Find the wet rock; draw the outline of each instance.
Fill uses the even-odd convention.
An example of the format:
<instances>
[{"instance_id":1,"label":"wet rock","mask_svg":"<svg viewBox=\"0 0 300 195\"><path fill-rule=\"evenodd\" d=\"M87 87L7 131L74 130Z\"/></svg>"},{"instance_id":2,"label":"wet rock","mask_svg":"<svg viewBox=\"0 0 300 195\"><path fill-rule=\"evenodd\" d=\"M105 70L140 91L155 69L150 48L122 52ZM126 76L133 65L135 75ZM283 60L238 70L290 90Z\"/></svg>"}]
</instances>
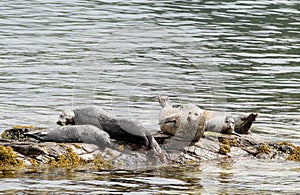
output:
<instances>
[{"instance_id":1,"label":"wet rock","mask_svg":"<svg viewBox=\"0 0 300 195\"><path fill-rule=\"evenodd\" d=\"M97 169L135 169L139 167L162 165L160 157L147 147L142 148L123 142L112 141L116 147L112 148L104 148L100 149L97 145L85 143L67 143L45 142L39 142L33 139L22 136L19 132L26 132L35 131L36 128L27 128L8 129L3 135L11 135L14 131L18 132L19 140L16 137L9 139L5 136L6 139L0 139L0 164L3 165L5 164L13 167L22 166L33 167L31 166L45 165L68 168L84 165L90 165ZM254 135L246 135L238 136L215 133L213 134L208 134L197 142L189 145L183 145L181 149L172 149L164 150L164 142L169 139L169 135L165 136L161 134L156 134L157 141L161 146L166 157L165 163L172 164L179 164L198 163L209 160L215 160L222 161L229 158L236 159L243 157L270 159L277 159L300 160L299 147L287 142L280 142L274 143L257 139Z\"/></svg>"}]
</instances>

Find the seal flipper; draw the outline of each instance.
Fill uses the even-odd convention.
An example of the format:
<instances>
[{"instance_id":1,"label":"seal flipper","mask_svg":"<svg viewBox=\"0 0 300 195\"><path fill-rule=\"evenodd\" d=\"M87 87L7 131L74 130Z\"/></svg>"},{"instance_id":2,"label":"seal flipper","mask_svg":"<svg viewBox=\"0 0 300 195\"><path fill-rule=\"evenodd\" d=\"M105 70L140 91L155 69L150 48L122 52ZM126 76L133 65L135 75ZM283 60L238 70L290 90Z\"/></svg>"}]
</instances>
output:
<instances>
[{"instance_id":1,"label":"seal flipper","mask_svg":"<svg viewBox=\"0 0 300 195\"><path fill-rule=\"evenodd\" d=\"M250 128L258 115L257 113L251 113L251 114L247 116L243 115L235 116L235 132L241 134L251 134L250 129Z\"/></svg>"},{"instance_id":2,"label":"seal flipper","mask_svg":"<svg viewBox=\"0 0 300 195\"><path fill-rule=\"evenodd\" d=\"M117 121L120 126L121 129L128 134L129 134L129 138L131 138L132 139L127 141L134 143L141 145L139 146L143 145L153 150L156 155L160 158L161 162L166 162L166 160L161 148L150 131L145 128L142 124L136 121L125 119L118 119Z\"/></svg>"},{"instance_id":3,"label":"seal flipper","mask_svg":"<svg viewBox=\"0 0 300 195\"><path fill-rule=\"evenodd\" d=\"M33 138L40 141L44 141L44 140L48 133L45 131L30 131L32 132L28 132L24 133L25 136Z\"/></svg>"}]
</instances>

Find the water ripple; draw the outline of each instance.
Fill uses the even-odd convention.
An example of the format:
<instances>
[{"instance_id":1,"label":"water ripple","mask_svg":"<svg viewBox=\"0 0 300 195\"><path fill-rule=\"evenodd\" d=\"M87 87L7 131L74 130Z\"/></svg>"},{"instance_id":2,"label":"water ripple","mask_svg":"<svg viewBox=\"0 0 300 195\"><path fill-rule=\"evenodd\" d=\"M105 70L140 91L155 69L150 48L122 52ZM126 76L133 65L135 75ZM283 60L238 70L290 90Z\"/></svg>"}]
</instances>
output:
<instances>
[{"instance_id":1,"label":"water ripple","mask_svg":"<svg viewBox=\"0 0 300 195\"><path fill-rule=\"evenodd\" d=\"M253 128L253 132L269 140L288 140L299 144L300 137L299 100L300 74L299 63L300 59L299 52L300 45L299 32L299 2L286 0L264 0L258 1L246 0L228 1L206 0L201 2L169 1L57 1L19 1L15 3L5 0L0 2L0 59L0 98L1 118L0 131L18 124L44 126L52 126L61 110L84 105L97 104L122 117L131 117L141 121L150 129L158 129L157 120L160 107L156 101L159 94L170 95L176 106L185 103L195 103L204 108L223 110L230 112L259 112L259 117ZM275 188L271 178L267 178L267 183L249 189ZM281 184L275 191L292 192ZM245 182L236 186L243 190L249 184ZM232 182L226 176L222 182ZM259 183L263 178L256 177Z\"/></svg>"}]
</instances>

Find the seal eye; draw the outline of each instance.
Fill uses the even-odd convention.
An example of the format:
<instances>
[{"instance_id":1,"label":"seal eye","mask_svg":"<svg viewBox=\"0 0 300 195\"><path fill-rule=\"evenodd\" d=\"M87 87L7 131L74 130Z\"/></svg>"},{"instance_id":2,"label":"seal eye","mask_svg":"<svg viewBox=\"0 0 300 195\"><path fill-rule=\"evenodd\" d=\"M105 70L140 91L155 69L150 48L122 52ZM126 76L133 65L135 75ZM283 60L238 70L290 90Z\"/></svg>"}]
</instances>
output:
<instances>
[{"instance_id":1,"label":"seal eye","mask_svg":"<svg viewBox=\"0 0 300 195\"><path fill-rule=\"evenodd\" d=\"M195 112L195 116L198 116L200 114L196 113Z\"/></svg>"},{"instance_id":2,"label":"seal eye","mask_svg":"<svg viewBox=\"0 0 300 195\"><path fill-rule=\"evenodd\" d=\"M225 123L228 123L228 120L226 120Z\"/></svg>"},{"instance_id":3,"label":"seal eye","mask_svg":"<svg viewBox=\"0 0 300 195\"><path fill-rule=\"evenodd\" d=\"M189 114L192 114L192 112L189 112Z\"/></svg>"},{"instance_id":4,"label":"seal eye","mask_svg":"<svg viewBox=\"0 0 300 195\"><path fill-rule=\"evenodd\" d=\"M58 117L63 118L63 115L62 114Z\"/></svg>"}]
</instances>

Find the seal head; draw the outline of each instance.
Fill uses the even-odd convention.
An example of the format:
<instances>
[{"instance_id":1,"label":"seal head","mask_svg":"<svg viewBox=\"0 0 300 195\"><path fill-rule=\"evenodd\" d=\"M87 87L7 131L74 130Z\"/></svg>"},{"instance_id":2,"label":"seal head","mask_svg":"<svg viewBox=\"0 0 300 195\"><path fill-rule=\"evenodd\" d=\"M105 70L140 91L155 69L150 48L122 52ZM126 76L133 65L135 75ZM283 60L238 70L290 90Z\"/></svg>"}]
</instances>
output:
<instances>
[{"instance_id":1,"label":"seal head","mask_svg":"<svg viewBox=\"0 0 300 195\"><path fill-rule=\"evenodd\" d=\"M222 129L221 128L221 133L228 134L233 134L234 132L235 125L235 121L233 117L231 116L225 116L225 118Z\"/></svg>"},{"instance_id":2,"label":"seal head","mask_svg":"<svg viewBox=\"0 0 300 195\"><path fill-rule=\"evenodd\" d=\"M67 111L63 111L61 115L60 115L58 120L57 123L57 124L62 126L67 125L75 125L75 112L71 110L65 110Z\"/></svg>"}]
</instances>

